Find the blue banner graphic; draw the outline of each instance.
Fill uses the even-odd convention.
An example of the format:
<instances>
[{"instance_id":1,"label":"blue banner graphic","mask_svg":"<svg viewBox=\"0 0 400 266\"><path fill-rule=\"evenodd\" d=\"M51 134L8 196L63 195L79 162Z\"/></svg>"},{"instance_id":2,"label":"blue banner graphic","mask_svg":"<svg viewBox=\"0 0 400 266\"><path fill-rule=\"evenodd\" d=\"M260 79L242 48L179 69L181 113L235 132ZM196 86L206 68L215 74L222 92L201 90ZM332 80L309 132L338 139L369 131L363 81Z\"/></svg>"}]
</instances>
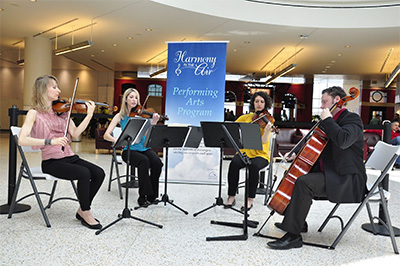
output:
<instances>
[{"instance_id":1,"label":"blue banner graphic","mask_svg":"<svg viewBox=\"0 0 400 266\"><path fill-rule=\"evenodd\" d=\"M201 121L224 121L225 76L226 70L226 42L178 42L176 43L172 42L168 44L168 64L166 98L166 112L169 118L169 123L174 123L187 124L199 126Z\"/></svg>"}]
</instances>

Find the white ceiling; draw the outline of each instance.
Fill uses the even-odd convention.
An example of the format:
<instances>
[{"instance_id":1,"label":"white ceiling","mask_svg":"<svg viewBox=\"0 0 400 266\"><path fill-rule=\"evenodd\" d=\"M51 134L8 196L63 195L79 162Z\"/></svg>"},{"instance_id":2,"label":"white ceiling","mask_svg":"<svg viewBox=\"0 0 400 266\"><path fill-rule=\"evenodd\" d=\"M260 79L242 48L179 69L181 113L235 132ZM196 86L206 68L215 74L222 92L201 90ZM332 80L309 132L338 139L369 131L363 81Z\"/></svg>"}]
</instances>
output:
<instances>
[{"instance_id":1,"label":"white ceiling","mask_svg":"<svg viewBox=\"0 0 400 266\"><path fill-rule=\"evenodd\" d=\"M94 40L94 45L90 48L66 54L62 56L53 56L53 68L83 69L87 67L101 71L135 71L146 68L152 72L165 66L167 54L167 41L229 41L227 53L227 73L246 75L253 72L256 77L264 77L270 73L278 71L292 63L299 65L290 75L330 74L352 76L370 79L383 80L400 62L400 4L396 1L384 1L356 0L350 1L284 0L280 1L248 0L118 0L109 1L39 0L35 3L28 0L0 1L1 44L0 67L20 67L15 63L19 58L23 58L24 37L30 37L53 28L69 21L75 20L38 36L51 39L54 47L56 38L58 48L86 40ZM383 68L384 61L391 47L393 49ZM64 32L75 32L62 36Z\"/></svg>"}]
</instances>

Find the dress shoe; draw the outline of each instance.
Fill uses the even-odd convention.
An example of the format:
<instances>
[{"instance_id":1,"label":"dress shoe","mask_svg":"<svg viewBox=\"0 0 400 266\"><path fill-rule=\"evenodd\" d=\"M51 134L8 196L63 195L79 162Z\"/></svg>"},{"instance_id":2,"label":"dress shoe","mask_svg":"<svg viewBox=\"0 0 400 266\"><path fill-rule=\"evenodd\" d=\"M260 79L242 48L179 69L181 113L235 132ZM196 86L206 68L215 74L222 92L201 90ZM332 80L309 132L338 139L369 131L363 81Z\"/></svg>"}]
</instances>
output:
<instances>
[{"instance_id":1,"label":"dress shoe","mask_svg":"<svg viewBox=\"0 0 400 266\"><path fill-rule=\"evenodd\" d=\"M89 229L93 229L97 230L102 229L102 225L100 223L92 225L87 223L83 218L81 221L81 224L89 228Z\"/></svg>"},{"instance_id":2,"label":"dress shoe","mask_svg":"<svg viewBox=\"0 0 400 266\"><path fill-rule=\"evenodd\" d=\"M242 206L240 210L242 211L240 212L244 212L245 210L245 206ZM252 203L250 207L248 207L247 211L250 211L253 206L253 205Z\"/></svg>"},{"instance_id":3,"label":"dress shoe","mask_svg":"<svg viewBox=\"0 0 400 266\"><path fill-rule=\"evenodd\" d=\"M143 197L139 197L137 201L140 207L147 208L149 206L149 202Z\"/></svg>"},{"instance_id":4,"label":"dress shoe","mask_svg":"<svg viewBox=\"0 0 400 266\"><path fill-rule=\"evenodd\" d=\"M160 202L161 202L159 199L156 198L154 199L149 200L148 198L148 201L149 205L156 205Z\"/></svg>"},{"instance_id":5,"label":"dress shoe","mask_svg":"<svg viewBox=\"0 0 400 266\"><path fill-rule=\"evenodd\" d=\"M267 244L270 248L280 250L285 250L293 248L298 248L302 247L303 244L301 235L296 235L289 233L287 233L281 238L275 241L268 242Z\"/></svg>"},{"instance_id":6,"label":"dress shoe","mask_svg":"<svg viewBox=\"0 0 400 266\"><path fill-rule=\"evenodd\" d=\"M80 220L80 221L84 220L83 217L80 216L79 213L76 213L76 219ZM99 220L95 218L96 221L100 223L100 221Z\"/></svg>"},{"instance_id":7,"label":"dress shoe","mask_svg":"<svg viewBox=\"0 0 400 266\"><path fill-rule=\"evenodd\" d=\"M147 202L152 205L155 205L159 203L160 201L160 200L153 196L147 196L146 199L147 197Z\"/></svg>"},{"instance_id":8,"label":"dress shoe","mask_svg":"<svg viewBox=\"0 0 400 266\"><path fill-rule=\"evenodd\" d=\"M301 230L302 233L307 233L308 231L308 226L307 222L305 222ZM273 224L275 225L275 226L280 229L284 231L286 230L282 229L282 223L278 222L277 222Z\"/></svg>"},{"instance_id":9,"label":"dress shoe","mask_svg":"<svg viewBox=\"0 0 400 266\"><path fill-rule=\"evenodd\" d=\"M224 204L224 208L227 209L232 207L236 204L236 200L234 198L234 202L233 200L232 204Z\"/></svg>"}]
</instances>

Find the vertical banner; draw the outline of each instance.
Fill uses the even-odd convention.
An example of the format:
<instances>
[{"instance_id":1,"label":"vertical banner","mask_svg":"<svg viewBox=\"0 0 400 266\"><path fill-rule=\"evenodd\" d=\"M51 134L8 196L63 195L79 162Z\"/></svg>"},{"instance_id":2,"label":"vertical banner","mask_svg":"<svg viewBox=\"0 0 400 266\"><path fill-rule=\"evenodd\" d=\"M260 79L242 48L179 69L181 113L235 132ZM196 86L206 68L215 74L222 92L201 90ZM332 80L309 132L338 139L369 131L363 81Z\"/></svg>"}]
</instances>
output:
<instances>
[{"instance_id":1,"label":"vertical banner","mask_svg":"<svg viewBox=\"0 0 400 266\"><path fill-rule=\"evenodd\" d=\"M226 54L227 42L168 42L168 64L166 98L166 112L169 118L168 124L183 124L196 126L200 126L200 121L224 121L225 80L226 70ZM184 148L175 148L169 150L168 166L168 176L171 181L203 183L218 183L219 173L219 166L220 153L219 149L205 147L202 143L198 149Z\"/></svg>"},{"instance_id":2,"label":"vertical banner","mask_svg":"<svg viewBox=\"0 0 400 266\"><path fill-rule=\"evenodd\" d=\"M226 72L226 42L213 43L205 42L178 42L176 43L168 43L168 64L166 98L166 111L171 123L192 124L190 125L200 126L200 121L223 121L224 117L225 78Z\"/></svg>"}]
</instances>

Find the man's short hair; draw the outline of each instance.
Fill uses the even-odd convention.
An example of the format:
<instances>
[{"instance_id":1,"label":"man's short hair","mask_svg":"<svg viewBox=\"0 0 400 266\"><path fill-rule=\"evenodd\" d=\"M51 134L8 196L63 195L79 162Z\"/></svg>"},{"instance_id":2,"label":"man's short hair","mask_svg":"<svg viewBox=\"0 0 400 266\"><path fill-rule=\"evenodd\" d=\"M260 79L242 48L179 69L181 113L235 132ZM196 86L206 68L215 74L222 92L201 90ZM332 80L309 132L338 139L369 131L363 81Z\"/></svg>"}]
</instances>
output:
<instances>
[{"instance_id":1,"label":"man's short hair","mask_svg":"<svg viewBox=\"0 0 400 266\"><path fill-rule=\"evenodd\" d=\"M339 96L341 98L345 97L347 95L345 91L341 87L337 86L333 86L323 90L322 93L322 94L326 93L330 96L334 98L337 96Z\"/></svg>"}]
</instances>

